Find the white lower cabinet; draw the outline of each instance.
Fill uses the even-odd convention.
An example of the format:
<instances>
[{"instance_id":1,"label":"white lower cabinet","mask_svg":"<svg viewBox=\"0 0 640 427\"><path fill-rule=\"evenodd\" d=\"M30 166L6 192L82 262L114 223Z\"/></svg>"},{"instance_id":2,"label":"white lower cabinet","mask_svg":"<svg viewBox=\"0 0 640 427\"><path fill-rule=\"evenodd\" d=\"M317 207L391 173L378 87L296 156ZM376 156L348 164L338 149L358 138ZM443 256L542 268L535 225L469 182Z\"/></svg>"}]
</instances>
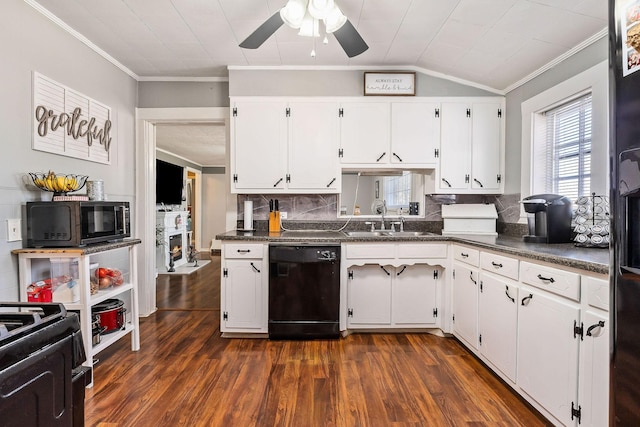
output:
<instances>
[{"instance_id":1,"label":"white lower cabinet","mask_svg":"<svg viewBox=\"0 0 640 427\"><path fill-rule=\"evenodd\" d=\"M456 262L454 265L452 289L452 327L455 334L474 349L478 349L478 270Z\"/></svg>"},{"instance_id":2,"label":"white lower cabinet","mask_svg":"<svg viewBox=\"0 0 640 427\"><path fill-rule=\"evenodd\" d=\"M422 264L408 265L396 267L386 265L369 264L361 266L354 266L349 269L348 298L348 328L369 327L435 327L437 319L436 288L437 281L440 275L437 268Z\"/></svg>"},{"instance_id":3,"label":"white lower cabinet","mask_svg":"<svg viewBox=\"0 0 640 427\"><path fill-rule=\"evenodd\" d=\"M520 288L518 308L517 383L522 390L566 426L575 424L572 408L577 401L578 379L578 355L580 339L579 335L574 336L574 325L579 325L580 309L576 304L566 302L560 298L532 288Z\"/></svg>"},{"instance_id":4,"label":"white lower cabinet","mask_svg":"<svg viewBox=\"0 0 640 427\"><path fill-rule=\"evenodd\" d=\"M263 245L248 244L243 246L234 244L223 248L221 291L221 332L262 333L268 333L268 265L264 251Z\"/></svg>"},{"instance_id":5,"label":"white lower cabinet","mask_svg":"<svg viewBox=\"0 0 640 427\"><path fill-rule=\"evenodd\" d=\"M580 388L578 394L578 399L581 416L580 426L608 426L609 420L609 330L610 323L608 312L591 307L593 303L593 296L599 297L597 307L608 307L608 301L604 304L599 304L607 298L598 294L598 290L608 288L608 281L583 276L583 281L587 286L588 298L590 307L584 311L582 317L583 339L580 343ZM592 292L591 284L596 288Z\"/></svg>"},{"instance_id":6,"label":"white lower cabinet","mask_svg":"<svg viewBox=\"0 0 640 427\"><path fill-rule=\"evenodd\" d=\"M479 351L498 369L512 381L516 382L516 365L518 298L518 287L517 282L481 271L478 315L479 333Z\"/></svg>"},{"instance_id":7,"label":"white lower cabinet","mask_svg":"<svg viewBox=\"0 0 640 427\"><path fill-rule=\"evenodd\" d=\"M370 264L369 265L357 266L351 268L349 272L348 295L348 327L362 325L391 325L391 277L384 271L382 266Z\"/></svg>"}]
</instances>

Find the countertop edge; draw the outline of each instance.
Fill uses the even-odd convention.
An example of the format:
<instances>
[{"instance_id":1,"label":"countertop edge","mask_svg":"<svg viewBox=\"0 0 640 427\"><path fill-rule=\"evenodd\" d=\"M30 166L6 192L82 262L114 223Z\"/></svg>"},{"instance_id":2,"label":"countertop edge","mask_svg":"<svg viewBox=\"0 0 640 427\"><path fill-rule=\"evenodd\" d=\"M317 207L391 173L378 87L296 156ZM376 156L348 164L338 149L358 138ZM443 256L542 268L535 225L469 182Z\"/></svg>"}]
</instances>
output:
<instances>
[{"instance_id":1,"label":"countertop edge","mask_svg":"<svg viewBox=\"0 0 640 427\"><path fill-rule=\"evenodd\" d=\"M496 239L496 243L492 243L461 236L446 236L434 234L428 234L420 236L386 237L377 236L367 237L335 236L336 237L316 236L312 233L296 236L283 236L279 234L265 234L247 235L247 233L239 234L235 230L214 236L216 240L225 241L281 242L327 242L334 243L391 242L447 242L458 243L534 260L540 261L605 275L609 274L609 264L600 262L564 256L553 253L546 253L539 244L526 249L520 246L527 245L519 239L505 237ZM577 251L604 251L604 249L578 248L569 243L564 245L570 245ZM549 250L561 247L557 245L548 245ZM594 252L584 252L590 255Z\"/></svg>"}]
</instances>

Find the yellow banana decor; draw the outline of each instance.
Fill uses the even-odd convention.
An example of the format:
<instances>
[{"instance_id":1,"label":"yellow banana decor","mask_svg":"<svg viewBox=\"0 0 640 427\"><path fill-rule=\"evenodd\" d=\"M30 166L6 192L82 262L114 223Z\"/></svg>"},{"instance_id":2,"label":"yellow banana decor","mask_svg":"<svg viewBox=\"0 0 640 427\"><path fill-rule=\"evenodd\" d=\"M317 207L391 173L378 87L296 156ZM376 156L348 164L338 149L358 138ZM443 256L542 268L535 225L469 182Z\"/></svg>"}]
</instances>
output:
<instances>
[{"instance_id":1,"label":"yellow banana decor","mask_svg":"<svg viewBox=\"0 0 640 427\"><path fill-rule=\"evenodd\" d=\"M39 172L33 173L29 172L34 184L40 189L43 190L61 194L79 190L85 185L88 176L71 174L57 174L50 170L48 173L43 173Z\"/></svg>"}]
</instances>

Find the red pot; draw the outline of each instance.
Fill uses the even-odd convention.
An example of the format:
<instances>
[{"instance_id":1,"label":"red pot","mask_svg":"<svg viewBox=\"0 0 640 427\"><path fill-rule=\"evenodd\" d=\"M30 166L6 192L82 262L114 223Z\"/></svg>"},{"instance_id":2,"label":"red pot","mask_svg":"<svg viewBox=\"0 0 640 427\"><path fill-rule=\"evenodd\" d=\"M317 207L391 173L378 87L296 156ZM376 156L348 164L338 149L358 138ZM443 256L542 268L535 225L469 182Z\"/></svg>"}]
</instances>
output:
<instances>
[{"instance_id":1,"label":"red pot","mask_svg":"<svg viewBox=\"0 0 640 427\"><path fill-rule=\"evenodd\" d=\"M92 307L92 314L100 316L100 327L107 327L102 334L113 332L124 329L126 308L124 308L124 302L118 299L109 299L97 304Z\"/></svg>"}]
</instances>

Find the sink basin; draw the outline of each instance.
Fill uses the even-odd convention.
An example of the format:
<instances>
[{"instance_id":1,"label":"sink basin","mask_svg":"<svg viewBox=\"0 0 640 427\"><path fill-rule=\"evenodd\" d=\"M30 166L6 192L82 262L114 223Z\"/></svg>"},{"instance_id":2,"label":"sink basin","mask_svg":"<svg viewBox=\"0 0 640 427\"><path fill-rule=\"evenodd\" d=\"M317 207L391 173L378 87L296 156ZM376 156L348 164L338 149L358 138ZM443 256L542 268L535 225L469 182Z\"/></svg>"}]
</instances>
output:
<instances>
[{"instance_id":1,"label":"sink basin","mask_svg":"<svg viewBox=\"0 0 640 427\"><path fill-rule=\"evenodd\" d=\"M346 235L352 237L409 237L420 236L424 234L424 232L416 231L386 231L378 230L376 231L350 231L346 232Z\"/></svg>"},{"instance_id":2,"label":"sink basin","mask_svg":"<svg viewBox=\"0 0 640 427\"><path fill-rule=\"evenodd\" d=\"M378 231L349 231L344 233L347 234L345 235L352 237L374 237L383 236L382 232Z\"/></svg>"},{"instance_id":3,"label":"sink basin","mask_svg":"<svg viewBox=\"0 0 640 427\"><path fill-rule=\"evenodd\" d=\"M424 232L416 231L385 231L381 234L385 236L396 237L405 237L420 236L424 234Z\"/></svg>"}]
</instances>

